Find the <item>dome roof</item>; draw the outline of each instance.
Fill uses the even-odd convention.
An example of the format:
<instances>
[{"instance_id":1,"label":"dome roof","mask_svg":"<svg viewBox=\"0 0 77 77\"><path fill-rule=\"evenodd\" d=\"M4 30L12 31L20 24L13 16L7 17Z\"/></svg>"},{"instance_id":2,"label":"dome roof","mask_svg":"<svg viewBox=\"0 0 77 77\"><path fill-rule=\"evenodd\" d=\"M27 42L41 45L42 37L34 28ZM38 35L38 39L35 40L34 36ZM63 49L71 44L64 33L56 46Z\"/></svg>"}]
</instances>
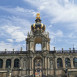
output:
<instances>
[{"instance_id":1,"label":"dome roof","mask_svg":"<svg viewBox=\"0 0 77 77\"><path fill-rule=\"evenodd\" d=\"M40 14L38 12L37 14L35 22L37 23L32 24L31 27L32 32L35 32L39 30L39 31L44 32L45 30L45 25L41 23Z\"/></svg>"},{"instance_id":2,"label":"dome roof","mask_svg":"<svg viewBox=\"0 0 77 77\"><path fill-rule=\"evenodd\" d=\"M39 30L43 32L45 31L45 25L41 23L35 23L31 25L31 29L34 33L36 30Z\"/></svg>"}]
</instances>

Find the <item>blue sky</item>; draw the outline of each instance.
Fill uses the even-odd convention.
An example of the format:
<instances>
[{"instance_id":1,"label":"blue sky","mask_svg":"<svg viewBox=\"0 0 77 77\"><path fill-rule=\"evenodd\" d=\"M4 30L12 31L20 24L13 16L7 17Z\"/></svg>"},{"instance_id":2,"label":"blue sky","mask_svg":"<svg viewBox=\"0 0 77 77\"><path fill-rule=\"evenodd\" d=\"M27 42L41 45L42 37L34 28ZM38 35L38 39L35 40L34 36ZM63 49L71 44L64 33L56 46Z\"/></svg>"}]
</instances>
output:
<instances>
[{"instance_id":1,"label":"blue sky","mask_svg":"<svg viewBox=\"0 0 77 77\"><path fill-rule=\"evenodd\" d=\"M41 16L42 24L43 22L46 26L46 31L48 31L50 35L51 42L50 43L51 50L53 50L54 45L55 46L57 50L61 50L61 48L65 48L63 49L66 50L70 48L73 48L73 43L75 47L77 50L77 0L0 0L0 51L2 51L6 49L8 50L8 51L13 49L14 48L16 50L20 50L20 46L21 48L22 46L24 51L26 49L26 45L24 44L26 44L25 39L29 30L30 33L31 28L30 30L31 23L32 25L35 21L36 13L38 13L39 12Z\"/></svg>"}]
</instances>

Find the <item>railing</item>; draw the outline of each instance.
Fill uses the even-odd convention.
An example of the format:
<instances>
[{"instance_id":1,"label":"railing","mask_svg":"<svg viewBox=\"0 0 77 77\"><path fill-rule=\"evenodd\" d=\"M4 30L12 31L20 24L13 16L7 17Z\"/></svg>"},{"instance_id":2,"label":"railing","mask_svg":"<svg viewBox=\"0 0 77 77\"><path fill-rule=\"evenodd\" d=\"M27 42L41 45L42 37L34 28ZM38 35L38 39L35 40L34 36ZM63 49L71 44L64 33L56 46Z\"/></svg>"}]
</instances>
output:
<instances>
[{"instance_id":1,"label":"railing","mask_svg":"<svg viewBox=\"0 0 77 77\"><path fill-rule=\"evenodd\" d=\"M0 51L0 54L23 54L27 53L27 51Z\"/></svg>"},{"instance_id":2,"label":"railing","mask_svg":"<svg viewBox=\"0 0 77 77\"><path fill-rule=\"evenodd\" d=\"M54 52L59 53L77 53L77 50L62 50L64 51L60 50L57 50Z\"/></svg>"},{"instance_id":3,"label":"railing","mask_svg":"<svg viewBox=\"0 0 77 77\"><path fill-rule=\"evenodd\" d=\"M62 50L64 51L60 50L55 50L57 51L50 51L50 53L77 53L77 50Z\"/></svg>"},{"instance_id":4,"label":"railing","mask_svg":"<svg viewBox=\"0 0 77 77\"><path fill-rule=\"evenodd\" d=\"M25 54L29 53L29 51L0 51L0 54ZM60 50L55 50L57 51L50 51L48 52L53 54L54 53L77 53L77 50L70 50L72 51L68 50L62 50L64 51ZM40 51L42 50L38 51L40 50L33 52L35 53L41 53L46 51ZM31 50L31 52L32 52L32 51Z\"/></svg>"}]
</instances>

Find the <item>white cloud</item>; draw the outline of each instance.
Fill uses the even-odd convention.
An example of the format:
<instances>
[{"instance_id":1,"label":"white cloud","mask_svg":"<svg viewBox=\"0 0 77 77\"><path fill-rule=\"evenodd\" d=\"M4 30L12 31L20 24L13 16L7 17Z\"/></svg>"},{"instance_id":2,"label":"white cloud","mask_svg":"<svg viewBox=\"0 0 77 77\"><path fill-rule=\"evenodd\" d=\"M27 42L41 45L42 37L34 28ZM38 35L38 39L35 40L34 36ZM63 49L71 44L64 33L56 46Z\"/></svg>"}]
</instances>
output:
<instances>
[{"instance_id":1,"label":"white cloud","mask_svg":"<svg viewBox=\"0 0 77 77\"><path fill-rule=\"evenodd\" d=\"M1 23L0 29L1 35L0 36L4 37L2 36L4 36L9 37L7 39L11 38L13 40L16 42L19 42L24 41L28 32L29 30L30 32L30 28L31 24L28 20L17 17L13 16L14 17L8 17L7 19L5 18L6 19L1 19L2 22L5 22L3 23ZM6 35L7 33L7 36Z\"/></svg>"},{"instance_id":2,"label":"white cloud","mask_svg":"<svg viewBox=\"0 0 77 77\"><path fill-rule=\"evenodd\" d=\"M21 28L20 27L10 26L11 27L7 26L5 26L1 28L5 29L3 30L5 31L9 34L10 34L12 39L15 39L16 42L20 42L24 40L25 40L26 37L24 33L22 31L21 33Z\"/></svg>"},{"instance_id":3,"label":"white cloud","mask_svg":"<svg viewBox=\"0 0 77 77\"><path fill-rule=\"evenodd\" d=\"M48 28L52 28L52 25L49 25Z\"/></svg>"},{"instance_id":4,"label":"white cloud","mask_svg":"<svg viewBox=\"0 0 77 77\"><path fill-rule=\"evenodd\" d=\"M68 37L71 39L77 39L77 32L71 32Z\"/></svg>"},{"instance_id":5,"label":"white cloud","mask_svg":"<svg viewBox=\"0 0 77 77\"><path fill-rule=\"evenodd\" d=\"M8 43L1 41L0 44L0 51L5 51L6 48L8 52L9 51L13 51L13 49L16 51L20 51L20 48L22 47L24 51L25 49L25 45L21 44L17 44L17 45L12 43Z\"/></svg>"},{"instance_id":6,"label":"white cloud","mask_svg":"<svg viewBox=\"0 0 77 77\"><path fill-rule=\"evenodd\" d=\"M49 30L50 36L51 37L63 37L63 32L60 30L58 30L55 32Z\"/></svg>"},{"instance_id":7,"label":"white cloud","mask_svg":"<svg viewBox=\"0 0 77 77\"><path fill-rule=\"evenodd\" d=\"M8 42L13 42L13 39L7 39Z\"/></svg>"},{"instance_id":8,"label":"white cloud","mask_svg":"<svg viewBox=\"0 0 77 77\"><path fill-rule=\"evenodd\" d=\"M6 7L0 6L0 9L8 12L12 14L19 15L20 16L24 16L22 17L27 16L25 17L30 16L35 16L36 13L37 12L32 9L26 9L18 6L14 8Z\"/></svg>"},{"instance_id":9,"label":"white cloud","mask_svg":"<svg viewBox=\"0 0 77 77\"><path fill-rule=\"evenodd\" d=\"M25 43L25 39L28 32L29 31L30 31L31 22L27 19L27 18L29 15L27 14L29 14L33 17L35 15L35 11L33 10L25 9L20 7L12 8L0 7L0 9L1 9L10 13L12 13L12 16L4 16L1 18L0 19L0 36L2 37L1 39L0 37L1 41L3 37L4 39L5 38L7 39L3 40L5 42L1 42L0 46L0 50L3 50L7 48L8 50L12 50L13 48L17 50L21 47L19 46L23 46L24 48L22 49L26 50L25 49L25 45L23 45L19 44L20 43L24 42L22 43L24 44ZM25 18L22 17L21 19L21 15L24 15L22 16L26 15L26 18L24 17ZM15 14L19 15L20 16L15 16ZM7 43L8 42L10 43ZM17 44L19 45L16 45Z\"/></svg>"},{"instance_id":10,"label":"white cloud","mask_svg":"<svg viewBox=\"0 0 77 77\"><path fill-rule=\"evenodd\" d=\"M40 0L40 1L39 0L32 0L32 1L31 0L24 0L27 1L32 4L33 6L37 6L39 12L47 14L48 16L51 16L52 18L51 20L52 23L60 22L61 23L61 22L77 22L77 5L74 4L74 0L73 1L70 1L70 0ZM38 6L38 5L40 5ZM36 5L37 4L37 5Z\"/></svg>"},{"instance_id":11,"label":"white cloud","mask_svg":"<svg viewBox=\"0 0 77 77\"><path fill-rule=\"evenodd\" d=\"M56 36L61 37L63 36L63 32L60 30L59 29L56 33Z\"/></svg>"},{"instance_id":12,"label":"white cloud","mask_svg":"<svg viewBox=\"0 0 77 77\"><path fill-rule=\"evenodd\" d=\"M50 41L52 45L53 43L57 43L58 40L58 37L60 39L64 37L64 35L63 32L61 30L57 30L57 31L52 31L50 29L47 29L48 32L49 32L49 37L50 37L50 40L52 40ZM60 40L59 41L60 41Z\"/></svg>"},{"instance_id":13,"label":"white cloud","mask_svg":"<svg viewBox=\"0 0 77 77\"><path fill-rule=\"evenodd\" d=\"M13 45L10 43L0 42L0 51L4 51L6 48L8 52L10 49L12 51L13 48L18 49L15 45Z\"/></svg>"},{"instance_id":14,"label":"white cloud","mask_svg":"<svg viewBox=\"0 0 77 77\"><path fill-rule=\"evenodd\" d=\"M14 31L12 34L12 38L17 40L16 41L16 42L20 42L25 40L26 37L23 32L19 31Z\"/></svg>"}]
</instances>

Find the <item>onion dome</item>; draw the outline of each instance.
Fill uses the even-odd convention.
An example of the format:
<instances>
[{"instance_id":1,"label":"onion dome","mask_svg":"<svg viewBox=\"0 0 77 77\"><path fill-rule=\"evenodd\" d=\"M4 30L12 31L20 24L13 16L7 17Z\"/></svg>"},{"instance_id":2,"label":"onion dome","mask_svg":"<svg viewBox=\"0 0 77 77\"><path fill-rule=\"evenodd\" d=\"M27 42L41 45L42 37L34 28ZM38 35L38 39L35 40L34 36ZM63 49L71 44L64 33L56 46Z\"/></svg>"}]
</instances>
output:
<instances>
[{"instance_id":1,"label":"onion dome","mask_svg":"<svg viewBox=\"0 0 77 77\"><path fill-rule=\"evenodd\" d=\"M31 28L32 32L40 31L43 32L45 31L45 25L41 23L40 15L41 14L37 13L36 19L34 24L31 25Z\"/></svg>"}]
</instances>

